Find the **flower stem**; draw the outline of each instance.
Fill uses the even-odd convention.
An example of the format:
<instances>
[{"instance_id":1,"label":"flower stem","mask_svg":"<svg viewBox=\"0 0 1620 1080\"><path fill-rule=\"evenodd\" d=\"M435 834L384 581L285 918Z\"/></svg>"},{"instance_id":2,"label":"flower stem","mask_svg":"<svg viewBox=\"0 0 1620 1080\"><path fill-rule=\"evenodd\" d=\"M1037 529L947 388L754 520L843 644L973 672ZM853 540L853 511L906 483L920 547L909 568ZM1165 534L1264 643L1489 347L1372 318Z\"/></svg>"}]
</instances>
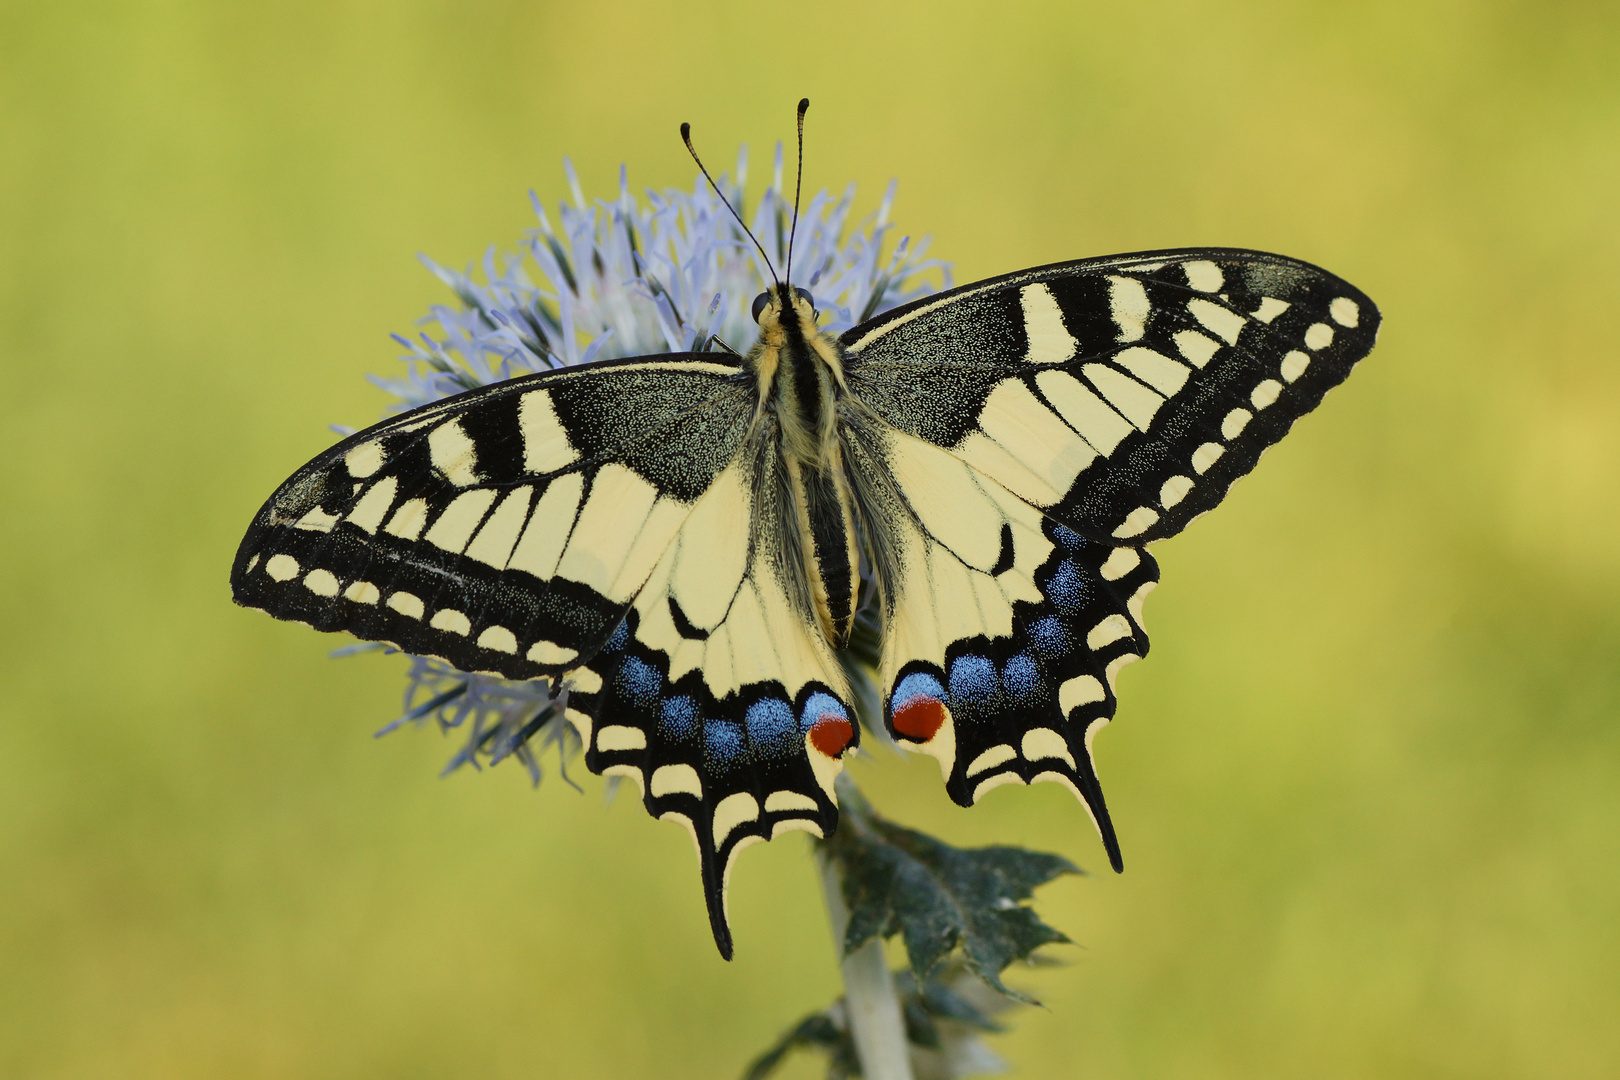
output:
<instances>
[{"instance_id":1,"label":"flower stem","mask_svg":"<svg viewBox=\"0 0 1620 1080\"><path fill-rule=\"evenodd\" d=\"M865 1080L913 1080L909 1049L898 995L886 960L881 937L876 937L845 956L844 945L849 913L843 897L841 874L835 861L824 847L817 845L816 860L821 875L835 949L840 958L848 1020Z\"/></svg>"}]
</instances>

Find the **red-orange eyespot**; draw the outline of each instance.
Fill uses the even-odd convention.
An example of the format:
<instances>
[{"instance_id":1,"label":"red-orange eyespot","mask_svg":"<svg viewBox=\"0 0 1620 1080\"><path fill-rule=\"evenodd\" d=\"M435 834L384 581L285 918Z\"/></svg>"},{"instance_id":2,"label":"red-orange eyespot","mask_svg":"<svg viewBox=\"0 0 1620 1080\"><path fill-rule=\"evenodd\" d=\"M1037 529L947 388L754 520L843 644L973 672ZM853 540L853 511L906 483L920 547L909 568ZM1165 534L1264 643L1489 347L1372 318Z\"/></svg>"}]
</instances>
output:
<instances>
[{"instance_id":1,"label":"red-orange eyespot","mask_svg":"<svg viewBox=\"0 0 1620 1080\"><path fill-rule=\"evenodd\" d=\"M831 758L838 758L852 742L854 734L852 726L848 720L840 716L827 714L820 717L810 729L809 736L812 744L818 751Z\"/></svg>"},{"instance_id":2,"label":"red-orange eyespot","mask_svg":"<svg viewBox=\"0 0 1620 1080\"><path fill-rule=\"evenodd\" d=\"M911 740L922 742L930 741L946 721L946 712L943 703L933 697L917 696L893 711L892 724L897 733Z\"/></svg>"}]
</instances>

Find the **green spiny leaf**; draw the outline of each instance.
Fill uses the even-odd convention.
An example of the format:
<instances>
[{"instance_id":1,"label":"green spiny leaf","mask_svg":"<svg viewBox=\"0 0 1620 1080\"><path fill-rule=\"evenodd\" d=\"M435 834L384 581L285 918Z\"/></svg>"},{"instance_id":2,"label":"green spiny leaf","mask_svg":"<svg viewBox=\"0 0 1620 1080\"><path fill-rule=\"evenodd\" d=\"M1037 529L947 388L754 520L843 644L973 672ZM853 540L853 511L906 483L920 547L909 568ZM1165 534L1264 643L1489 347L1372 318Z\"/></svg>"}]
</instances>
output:
<instances>
[{"instance_id":1,"label":"green spiny leaf","mask_svg":"<svg viewBox=\"0 0 1620 1080\"><path fill-rule=\"evenodd\" d=\"M838 861L850 916L844 944L846 955L874 937L901 936L919 982L926 983L934 967L960 946L967 969L1001 992L1028 1001L1002 984L999 974L1014 960L1026 959L1041 946L1070 940L1021 903L1031 897L1035 888L1065 873L1081 873L1065 858L1005 845L963 850L880 818L849 784L839 791L844 816L838 831L828 843L829 853Z\"/></svg>"}]
</instances>

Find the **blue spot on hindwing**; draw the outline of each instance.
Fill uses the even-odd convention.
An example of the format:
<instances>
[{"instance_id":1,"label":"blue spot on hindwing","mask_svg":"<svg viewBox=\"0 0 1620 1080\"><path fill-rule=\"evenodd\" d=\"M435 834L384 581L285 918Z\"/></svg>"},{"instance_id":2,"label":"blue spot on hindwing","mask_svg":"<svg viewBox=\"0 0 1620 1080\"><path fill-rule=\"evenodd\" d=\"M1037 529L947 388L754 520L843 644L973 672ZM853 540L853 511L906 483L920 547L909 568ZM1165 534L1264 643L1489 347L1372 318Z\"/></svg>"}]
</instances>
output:
<instances>
[{"instance_id":1,"label":"blue spot on hindwing","mask_svg":"<svg viewBox=\"0 0 1620 1080\"><path fill-rule=\"evenodd\" d=\"M606 653L614 653L622 650L629 637L629 628L626 620L622 620L604 644L602 651Z\"/></svg>"},{"instance_id":2,"label":"blue spot on hindwing","mask_svg":"<svg viewBox=\"0 0 1620 1080\"><path fill-rule=\"evenodd\" d=\"M1053 616L1046 616L1035 621L1028 626L1027 633L1031 643L1036 652L1045 657L1052 658L1060 657L1071 651L1073 644L1073 637L1060 618Z\"/></svg>"},{"instance_id":3,"label":"blue spot on hindwing","mask_svg":"<svg viewBox=\"0 0 1620 1080\"><path fill-rule=\"evenodd\" d=\"M743 727L733 721L710 719L704 722L704 745L706 758L721 765L730 765L743 751Z\"/></svg>"},{"instance_id":4,"label":"blue spot on hindwing","mask_svg":"<svg viewBox=\"0 0 1620 1080\"><path fill-rule=\"evenodd\" d=\"M987 656L968 654L959 657L952 663L950 673L950 687L953 703L988 704L998 695L999 687L994 665Z\"/></svg>"},{"instance_id":5,"label":"blue spot on hindwing","mask_svg":"<svg viewBox=\"0 0 1620 1080\"><path fill-rule=\"evenodd\" d=\"M800 744L799 732L790 703L779 698L769 697L757 701L748 707L745 716L746 728L750 743L757 750L773 756L789 753Z\"/></svg>"},{"instance_id":6,"label":"blue spot on hindwing","mask_svg":"<svg viewBox=\"0 0 1620 1080\"><path fill-rule=\"evenodd\" d=\"M1081 607L1087 598L1087 584L1078 566L1071 562L1065 561L1053 572L1043 590L1055 607L1067 611L1074 611Z\"/></svg>"},{"instance_id":7,"label":"blue spot on hindwing","mask_svg":"<svg viewBox=\"0 0 1620 1080\"><path fill-rule=\"evenodd\" d=\"M657 704L663 683L662 677L657 670L638 657L630 656L624 660L618 673L617 684L623 696L634 705L644 708L650 708Z\"/></svg>"},{"instance_id":8,"label":"blue spot on hindwing","mask_svg":"<svg viewBox=\"0 0 1620 1080\"><path fill-rule=\"evenodd\" d=\"M1038 697L1042 685L1038 666L1032 657L1024 653L1019 653L1008 659L1003 670L1003 682L1009 697L1019 704L1030 704Z\"/></svg>"},{"instance_id":9,"label":"blue spot on hindwing","mask_svg":"<svg viewBox=\"0 0 1620 1080\"><path fill-rule=\"evenodd\" d=\"M1087 542L1078 534L1062 525L1054 524L1051 530L1051 535L1053 540L1071 554L1078 553L1085 547Z\"/></svg>"},{"instance_id":10,"label":"blue spot on hindwing","mask_svg":"<svg viewBox=\"0 0 1620 1080\"><path fill-rule=\"evenodd\" d=\"M696 703L690 697L678 696L669 699L663 703L659 722L661 730L677 740L684 740L689 738L697 731L698 715Z\"/></svg>"}]
</instances>

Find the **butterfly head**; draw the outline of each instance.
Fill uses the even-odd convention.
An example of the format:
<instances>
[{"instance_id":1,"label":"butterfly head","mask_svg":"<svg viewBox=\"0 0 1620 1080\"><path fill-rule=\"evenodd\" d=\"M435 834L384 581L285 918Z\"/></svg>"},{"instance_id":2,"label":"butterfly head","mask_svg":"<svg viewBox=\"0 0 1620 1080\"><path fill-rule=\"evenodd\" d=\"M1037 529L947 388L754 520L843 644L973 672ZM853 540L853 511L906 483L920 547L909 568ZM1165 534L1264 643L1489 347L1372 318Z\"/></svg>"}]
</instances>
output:
<instances>
[{"instance_id":1,"label":"butterfly head","mask_svg":"<svg viewBox=\"0 0 1620 1080\"><path fill-rule=\"evenodd\" d=\"M811 293L803 288L779 283L774 283L753 300L752 314L755 321L766 331L774 330L782 325L784 312L790 310L794 313L796 324L808 328L813 335L818 313Z\"/></svg>"}]
</instances>

